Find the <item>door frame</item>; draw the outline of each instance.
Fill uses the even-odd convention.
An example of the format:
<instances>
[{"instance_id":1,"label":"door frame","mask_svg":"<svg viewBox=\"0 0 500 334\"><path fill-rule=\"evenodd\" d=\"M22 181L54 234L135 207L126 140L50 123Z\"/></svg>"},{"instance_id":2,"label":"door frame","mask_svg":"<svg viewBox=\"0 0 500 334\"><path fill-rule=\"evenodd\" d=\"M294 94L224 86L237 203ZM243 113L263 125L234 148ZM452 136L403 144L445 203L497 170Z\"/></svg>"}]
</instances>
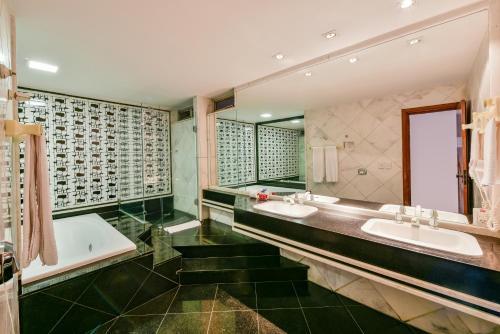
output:
<instances>
[{"instance_id":1,"label":"door frame","mask_svg":"<svg viewBox=\"0 0 500 334\"><path fill-rule=\"evenodd\" d=\"M465 100L460 100L462 101L450 103L402 109L402 151L403 183L403 204L410 206L411 204L411 168L410 145L410 115L422 114L454 110L461 110L461 121L463 125L468 121L467 104ZM463 178L465 178L463 194L463 204L464 214L469 214L469 187L467 167L468 165L468 149L467 134L465 130L462 130L462 142L463 172Z\"/></svg>"}]
</instances>

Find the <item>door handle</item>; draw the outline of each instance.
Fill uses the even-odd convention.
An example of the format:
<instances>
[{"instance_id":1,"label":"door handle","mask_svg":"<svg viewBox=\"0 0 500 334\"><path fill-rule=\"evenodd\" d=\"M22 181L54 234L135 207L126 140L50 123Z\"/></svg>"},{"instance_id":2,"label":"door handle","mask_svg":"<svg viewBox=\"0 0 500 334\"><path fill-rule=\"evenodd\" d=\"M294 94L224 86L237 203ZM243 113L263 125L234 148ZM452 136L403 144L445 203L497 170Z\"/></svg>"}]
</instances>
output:
<instances>
[{"instance_id":1,"label":"door handle","mask_svg":"<svg viewBox=\"0 0 500 334\"><path fill-rule=\"evenodd\" d=\"M0 241L0 284L8 281L13 278L14 274L16 274L19 270L19 266L17 262L16 258L14 254L14 248L12 243L4 240L5 241Z\"/></svg>"}]
</instances>

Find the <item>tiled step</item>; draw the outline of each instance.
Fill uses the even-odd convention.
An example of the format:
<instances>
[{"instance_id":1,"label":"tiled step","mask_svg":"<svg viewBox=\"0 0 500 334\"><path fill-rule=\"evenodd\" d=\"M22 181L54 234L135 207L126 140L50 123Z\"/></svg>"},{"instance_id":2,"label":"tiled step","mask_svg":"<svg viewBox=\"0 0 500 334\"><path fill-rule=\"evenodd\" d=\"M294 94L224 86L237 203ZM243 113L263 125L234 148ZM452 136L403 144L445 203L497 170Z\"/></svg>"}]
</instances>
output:
<instances>
[{"instance_id":1,"label":"tiled step","mask_svg":"<svg viewBox=\"0 0 500 334\"><path fill-rule=\"evenodd\" d=\"M300 280L307 280L307 274L308 266L287 259L278 255L267 255L265 256L248 256L193 258L183 258L183 263L182 268L179 272L180 284L220 283L247 282L277 281Z\"/></svg>"},{"instance_id":2,"label":"tiled step","mask_svg":"<svg viewBox=\"0 0 500 334\"><path fill-rule=\"evenodd\" d=\"M268 244L257 242L252 243L248 242L247 243L231 244L233 243L226 244L218 243L220 244L188 245L185 244L181 245L173 245L173 248L180 252L184 259L191 258L225 257L234 256L252 256L275 255L279 255L279 248Z\"/></svg>"}]
</instances>

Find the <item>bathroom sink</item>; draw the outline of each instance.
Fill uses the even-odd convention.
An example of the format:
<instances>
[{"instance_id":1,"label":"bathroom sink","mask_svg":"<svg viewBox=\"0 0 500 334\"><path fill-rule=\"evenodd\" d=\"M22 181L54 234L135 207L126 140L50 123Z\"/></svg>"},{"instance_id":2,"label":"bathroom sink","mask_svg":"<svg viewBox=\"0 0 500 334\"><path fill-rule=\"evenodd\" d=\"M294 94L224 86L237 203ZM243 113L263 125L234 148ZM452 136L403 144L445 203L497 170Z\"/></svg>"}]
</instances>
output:
<instances>
[{"instance_id":1,"label":"bathroom sink","mask_svg":"<svg viewBox=\"0 0 500 334\"><path fill-rule=\"evenodd\" d=\"M318 208L311 206L299 204L291 204L286 202L280 201L268 201L263 203L255 204L253 207L254 209L280 215L287 217L294 218L304 218L309 216L313 214L318 211Z\"/></svg>"},{"instance_id":2,"label":"bathroom sink","mask_svg":"<svg viewBox=\"0 0 500 334\"><path fill-rule=\"evenodd\" d=\"M438 220L460 224L469 224L468 220L466 216L458 213L443 211L438 210ZM399 211L399 205L389 204L384 204L379 210L380 212L395 213ZM405 214L409 216L415 216L415 207L405 206ZM432 210L422 208L422 218L430 218L432 214Z\"/></svg>"},{"instance_id":3,"label":"bathroom sink","mask_svg":"<svg viewBox=\"0 0 500 334\"><path fill-rule=\"evenodd\" d=\"M431 227L426 225L422 225L415 227L408 223L399 224L392 220L374 218L367 221L361 228L365 232L374 235L386 238L435 249L470 256L482 256L483 253L475 237L465 233L452 230Z\"/></svg>"}]
</instances>

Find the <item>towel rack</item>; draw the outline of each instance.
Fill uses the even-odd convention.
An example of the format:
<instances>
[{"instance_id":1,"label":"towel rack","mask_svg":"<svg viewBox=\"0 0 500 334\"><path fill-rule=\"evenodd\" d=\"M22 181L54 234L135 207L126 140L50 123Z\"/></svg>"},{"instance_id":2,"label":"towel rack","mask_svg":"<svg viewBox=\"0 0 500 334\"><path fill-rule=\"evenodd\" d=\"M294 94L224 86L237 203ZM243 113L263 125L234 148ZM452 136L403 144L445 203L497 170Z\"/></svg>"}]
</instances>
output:
<instances>
[{"instance_id":1,"label":"towel rack","mask_svg":"<svg viewBox=\"0 0 500 334\"><path fill-rule=\"evenodd\" d=\"M342 149L345 147L342 145L332 145L318 146L314 146L308 145L308 149L310 150L314 147L324 147L322 148L331 147L336 147L338 149Z\"/></svg>"},{"instance_id":2,"label":"towel rack","mask_svg":"<svg viewBox=\"0 0 500 334\"><path fill-rule=\"evenodd\" d=\"M22 124L15 120L4 120L5 136L12 137L20 137L26 135L34 135L39 136L43 134L43 128L41 124Z\"/></svg>"},{"instance_id":3,"label":"towel rack","mask_svg":"<svg viewBox=\"0 0 500 334\"><path fill-rule=\"evenodd\" d=\"M472 117L472 123L462 125L462 130L473 129L478 129L480 133L484 133L484 128L490 119L494 118L496 122L500 122L500 96L495 98L487 99L484 102L484 108L489 111L479 112L473 112Z\"/></svg>"}]
</instances>

